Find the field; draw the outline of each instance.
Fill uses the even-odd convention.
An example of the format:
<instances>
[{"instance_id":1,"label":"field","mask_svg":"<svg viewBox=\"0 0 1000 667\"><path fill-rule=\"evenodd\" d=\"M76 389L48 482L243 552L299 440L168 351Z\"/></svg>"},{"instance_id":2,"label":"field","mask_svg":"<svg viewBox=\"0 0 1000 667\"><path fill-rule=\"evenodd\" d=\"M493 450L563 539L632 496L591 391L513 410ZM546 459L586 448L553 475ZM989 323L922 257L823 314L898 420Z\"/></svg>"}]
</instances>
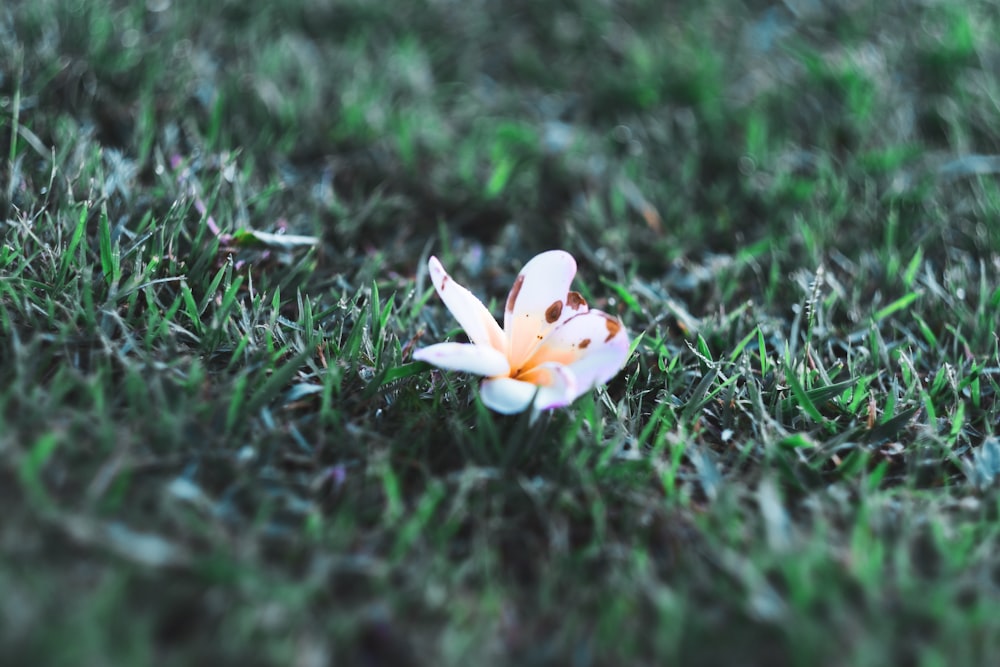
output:
<instances>
[{"instance_id":1,"label":"field","mask_svg":"<svg viewBox=\"0 0 1000 667\"><path fill-rule=\"evenodd\" d=\"M627 665L994 666L1000 655L1000 106L1000 15L988 0L964 2L533 0L286 0L9 0L0 7L0 654L9 667L114 665L615 666ZM412 361L413 350L464 335L428 281L427 258L434 254L499 317L514 276L531 256L554 247L571 251L580 266L574 288L627 326L634 349L613 381L540 418L492 413L481 402L477 378Z\"/></svg>"}]
</instances>

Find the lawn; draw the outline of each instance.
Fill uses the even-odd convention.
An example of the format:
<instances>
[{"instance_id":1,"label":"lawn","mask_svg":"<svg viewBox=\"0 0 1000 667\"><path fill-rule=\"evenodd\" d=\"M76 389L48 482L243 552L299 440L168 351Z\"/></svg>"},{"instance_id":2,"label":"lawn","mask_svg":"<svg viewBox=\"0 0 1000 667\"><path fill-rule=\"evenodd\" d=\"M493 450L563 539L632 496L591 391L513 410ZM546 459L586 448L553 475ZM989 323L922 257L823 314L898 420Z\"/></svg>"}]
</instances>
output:
<instances>
[{"instance_id":1,"label":"lawn","mask_svg":"<svg viewBox=\"0 0 1000 667\"><path fill-rule=\"evenodd\" d=\"M0 9L0 656L11 666L157 665L430 666L507 665L988 666L1000 660L1000 109L1000 20L993 2L532 1L364 0L7 0ZM515 275L532 256L557 247L572 253L580 267L573 289L626 325L632 345L621 373L567 407L540 414L497 415L483 404L477 378L412 360L414 350L465 335L431 285L426 263L433 254L499 318Z\"/></svg>"}]
</instances>

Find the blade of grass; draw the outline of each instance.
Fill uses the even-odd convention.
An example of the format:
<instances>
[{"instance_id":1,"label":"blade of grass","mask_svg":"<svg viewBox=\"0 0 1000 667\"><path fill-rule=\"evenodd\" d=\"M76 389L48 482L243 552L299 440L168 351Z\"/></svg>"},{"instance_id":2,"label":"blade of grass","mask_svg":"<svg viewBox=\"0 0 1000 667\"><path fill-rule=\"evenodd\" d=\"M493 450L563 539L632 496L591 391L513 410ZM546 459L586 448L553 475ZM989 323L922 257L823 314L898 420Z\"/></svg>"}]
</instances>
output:
<instances>
[{"instance_id":1,"label":"blade of grass","mask_svg":"<svg viewBox=\"0 0 1000 667\"><path fill-rule=\"evenodd\" d=\"M879 322L893 314L908 307L908 306L921 297L922 292L910 292L877 311L873 316L874 321Z\"/></svg>"},{"instance_id":2,"label":"blade of grass","mask_svg":"<svg viewBox=\"0 0 1000 667\"><path fill-rule=\"evenodd\" d=\"M809 395L804 389L793 368L785 367L785 380L788 384L799 406L817 423L824 425L829 429L831 426L825 419Z\"/></svg>"}]
</instances>

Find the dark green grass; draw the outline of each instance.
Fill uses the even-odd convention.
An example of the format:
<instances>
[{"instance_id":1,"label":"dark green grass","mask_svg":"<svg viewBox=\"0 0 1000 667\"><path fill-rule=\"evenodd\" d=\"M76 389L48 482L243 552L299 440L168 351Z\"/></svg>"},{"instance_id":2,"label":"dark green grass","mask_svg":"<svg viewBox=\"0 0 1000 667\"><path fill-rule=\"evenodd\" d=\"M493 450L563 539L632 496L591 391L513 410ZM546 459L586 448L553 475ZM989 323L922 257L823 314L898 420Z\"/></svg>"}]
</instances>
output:
<instances>
[{"instance_id":1,"label":"dark green grass","mask_svg":"<svg viewBox=\"0 0 1000 667\"><path fill-rule=\"evenodd\" d=\"M0 652L8 665L174 664L387 665L991 665L1000 650L999 408L1000 192L997 179L1000 28L991 4L833 3L823 10L786 4L597 2L420 3L398 2L85 2L38 0L0 7ZM476 398L476 381L409 362L413 347L461 335L425 277L430 252L497 311L522 262L552 246L571 250L581 265L577 286L592 304L621 315L636 343L623 372L605 388L537 421L491 414ZM316 243L288 244L256 232L314 236Z\"/></svg>"}]
</instances>

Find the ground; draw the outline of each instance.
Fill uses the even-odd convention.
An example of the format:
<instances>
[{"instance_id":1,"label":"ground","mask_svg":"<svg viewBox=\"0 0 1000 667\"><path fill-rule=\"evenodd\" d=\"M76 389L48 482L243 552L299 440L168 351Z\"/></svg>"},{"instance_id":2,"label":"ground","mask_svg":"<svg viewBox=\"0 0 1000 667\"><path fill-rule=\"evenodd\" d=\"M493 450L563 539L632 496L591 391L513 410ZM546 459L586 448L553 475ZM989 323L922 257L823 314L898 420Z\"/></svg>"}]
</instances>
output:
<instances>
[{"instance_id":1,"label":"ground","mask_svg":"<svg viewBox=\"0 0 1000 667\"><path fill-rule=\"evenodd\" d=\"M992 665L1000 651L1000 478L998 313L1000 309L1000 21L991 2L530 1L193 0L9 0L0 7L0 646L7 665ZM478 398L477 379L411 361L414 348L464 335L430 286L425 262L432 253L497 313L524 261L549 248L568 249L580 264L575 289L629 328L634 350L611 383L540 419L492 414Z\"/></svg>"}]
</instances>

